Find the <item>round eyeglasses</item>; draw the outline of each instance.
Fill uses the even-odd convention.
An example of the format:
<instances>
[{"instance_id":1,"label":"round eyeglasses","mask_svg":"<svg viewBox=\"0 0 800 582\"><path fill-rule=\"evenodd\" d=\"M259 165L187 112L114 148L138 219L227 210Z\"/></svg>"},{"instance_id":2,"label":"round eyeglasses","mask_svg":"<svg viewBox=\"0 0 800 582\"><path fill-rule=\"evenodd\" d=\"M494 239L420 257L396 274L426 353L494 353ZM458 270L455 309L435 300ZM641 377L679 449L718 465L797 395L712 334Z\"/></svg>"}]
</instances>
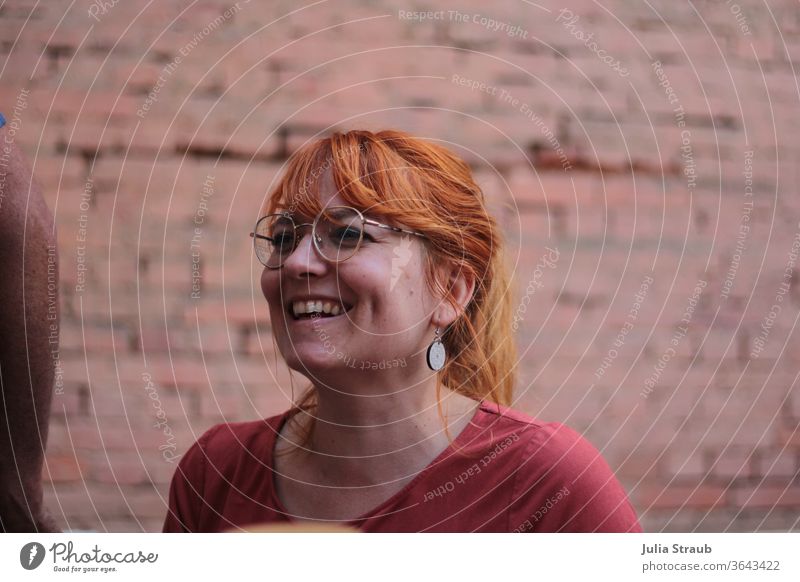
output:
<instances>
[{"instance_id":1,"label":"round eyeglasses","mask_svg":"<svg viewBox=\"0 0 800 582\"><path fill-rule=\"evenodd\" d=\"M320 256L328 262L337 263L347 260L357 253L365 235L365 224L377 227L427 238L424 234L414 231L388 225L367 218L357 209L345 206L335 206L324 209L312 223L297 224L288 212L268 215L259 219L254 230L250 235L253 239L255 254L264 267L278 270L297 247L301 238L297 233L297 229L304 226L311 226L313 244Z\"/></svg>"}]
</instances>

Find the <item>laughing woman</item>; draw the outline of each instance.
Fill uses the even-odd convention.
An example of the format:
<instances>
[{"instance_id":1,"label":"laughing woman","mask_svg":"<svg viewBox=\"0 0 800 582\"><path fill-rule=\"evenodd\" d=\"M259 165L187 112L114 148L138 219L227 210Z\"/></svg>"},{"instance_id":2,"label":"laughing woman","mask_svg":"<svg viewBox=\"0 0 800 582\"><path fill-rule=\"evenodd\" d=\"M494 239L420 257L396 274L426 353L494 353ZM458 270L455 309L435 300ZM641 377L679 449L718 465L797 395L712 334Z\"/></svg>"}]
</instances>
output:
<instances>
[{"instance_id":1,"label":"laughing woman","mask_svg":"<svg viewBox=\"0 0 800 582\"><path fill-rule=\"evenodd\" d=\"M254 524L337 524L368 532L529 532L542 531L619 532L642 531L626 494L597 450L575 431L559 423L544 423L511 408L516 353L511 333L512 300L498 226L485 209L483 196L467 165L447 149L396 131L350 131L311 143L294 155L252 233L256 256L262 264L261 287L268 304L275 344L288 366L311 381L306 393L288 411L264 420L218 425L207 431L184 455L173 478L164 531L210 532L253 528Z\"/></svg>"}]
</instances>

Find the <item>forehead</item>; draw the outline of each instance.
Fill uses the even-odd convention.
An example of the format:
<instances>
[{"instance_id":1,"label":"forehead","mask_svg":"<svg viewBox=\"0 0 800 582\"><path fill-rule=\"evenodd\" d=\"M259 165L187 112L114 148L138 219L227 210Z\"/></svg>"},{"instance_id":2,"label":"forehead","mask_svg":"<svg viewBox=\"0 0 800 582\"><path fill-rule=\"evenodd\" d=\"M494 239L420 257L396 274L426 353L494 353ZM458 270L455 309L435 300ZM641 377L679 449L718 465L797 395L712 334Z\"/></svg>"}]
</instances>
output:
<instances>
[{"instance_id":1,"label":"forehead","mask_svg":"<svg viewBox=\"0 0 800 582\"><path fill-rule=\"evenodd\" d=\"M282 198L274 207L273 212L287 212L298 222L311 223L323 209L338 206L349 206L357 209L366 217L393 224L390 210L371 188L356 188L351 191L347 188L348 184L343 185L344 190L340 192L335 178L337 167L324 159L304 166L301 171L291 175L285 185Z\"/></svg>"},{"instance_id":2,"label":"forehead","mask_svg":"<svg viewBox=\"0 0 800 582\"><path fill-rule=\"evenodd\" d=\"M354 207L354 204L347 201L342 197L337 188L333 176L333 171L328 167L317 179L318 181L315 187L308 188L309 194L319 202L319 210L336 206L347 206ZM310 222L316 217L307 215L304 211L298 208L291 215L296 219ZM367 214L363 208L358 209Z\"/></svg>"},{"instance_id":3,"label":"forehead","mask_svg":"<svg viewBox=\"0 0 800 582\"><path fill-rule=\"evenodd\" d=\"M323 208L342 205L348 205L341 196L336 187L333 177L333 171L328 167L319 178L320 182L317 190L318 194L318 198Z\"/></svg>"}]
</instances>

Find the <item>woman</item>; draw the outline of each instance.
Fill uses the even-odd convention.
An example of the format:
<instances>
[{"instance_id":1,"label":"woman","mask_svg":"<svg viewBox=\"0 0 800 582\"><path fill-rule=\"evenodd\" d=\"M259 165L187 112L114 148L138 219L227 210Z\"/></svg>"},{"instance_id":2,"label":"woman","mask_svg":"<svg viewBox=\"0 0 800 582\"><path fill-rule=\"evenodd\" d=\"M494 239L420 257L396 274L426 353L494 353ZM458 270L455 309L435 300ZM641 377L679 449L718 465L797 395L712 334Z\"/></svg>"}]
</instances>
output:
<instances>
[{"instance_id":1,"label":"woman","mask_svg":"<svg viewBox=\"0 0 800 582\"><path fill-rule=\"evenodd\" d=\"M420 532L641 531L625 493L596 449L576 433L559 423L544 423L506 407L511 402L516 353L511 334L512 303L497 224L485 211L483 196L466 164L446 149L397 131L353 131L313 142L294 155L251 236L263 268L261 286L268 303L275 341L288 366L312 382L296 407L265 420L211 427L184 455L173 480L164 531L222 531L266 523L339 524L365 531Z\"/></svg>"}]
</instances>

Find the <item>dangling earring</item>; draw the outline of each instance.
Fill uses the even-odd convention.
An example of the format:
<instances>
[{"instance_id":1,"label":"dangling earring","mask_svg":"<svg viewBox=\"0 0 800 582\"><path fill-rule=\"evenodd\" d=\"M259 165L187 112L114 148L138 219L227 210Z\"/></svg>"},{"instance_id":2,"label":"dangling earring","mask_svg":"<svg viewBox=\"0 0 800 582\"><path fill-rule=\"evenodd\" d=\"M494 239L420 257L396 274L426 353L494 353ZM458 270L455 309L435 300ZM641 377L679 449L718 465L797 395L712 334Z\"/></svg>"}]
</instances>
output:
<instances>
[{"instance_id":1,"label":"dangling earring","mask_svg":"<svg viewBox=\"0 0 800 582\"><path fill-rule=\"evenodd\" d=\"M447 356L445 348L440 336L440 329L437 327L435 331L435 337L433 341L429 346L427 352L427 364L432 371L439 371L444 367Z\"/></svg>"}]
</instances>

